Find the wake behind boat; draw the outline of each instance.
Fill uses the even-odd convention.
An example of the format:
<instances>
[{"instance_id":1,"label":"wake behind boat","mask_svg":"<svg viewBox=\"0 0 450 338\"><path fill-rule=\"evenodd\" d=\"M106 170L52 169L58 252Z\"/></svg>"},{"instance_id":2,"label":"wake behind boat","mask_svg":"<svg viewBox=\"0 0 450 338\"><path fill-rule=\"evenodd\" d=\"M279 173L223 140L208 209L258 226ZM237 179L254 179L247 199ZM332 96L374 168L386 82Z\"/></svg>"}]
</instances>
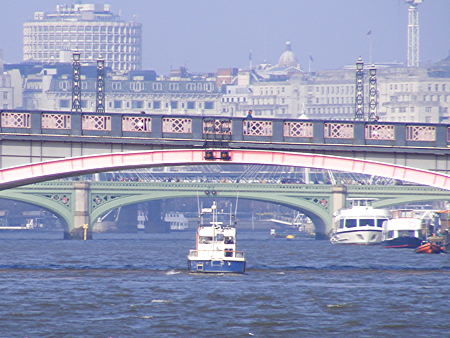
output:
<instances>
[{"instance_id":1,"label":"wake behind boat","mask_svg":"<svg viewBox=\"0 0 450 338\"><path fill-rule=\"evenodd\" d=\"M226 226L223 221L219 221L219 215L225 216L228 214L218 213L216 201L215 200L210 208L203 208L201 211L200 224L197 230L196 239L196 249L189 252L188 257L188 268L190 272L213 273L244 273L246 263L244 253L240 251L236 251L236 229L233 224L231 212ZM209 222L205 220L209 218Z\"/></svg>"},{"instance_id":2,"label":"wake behind boat","mask_svg":"<svg viewBox=\"0 0 450 338\"><path fill-rule=\"evenodd\" d=\"M390 217L390 213L388 209L377 209L372 207L372 203L375 199L349 199L352 207L348 209L341 209L335 216L335 230L330 240L332 244L360 244L364 245L373 244L379 244L381 241L382 228L383 222L387 221Z\"/></svg>"}]
</instances>

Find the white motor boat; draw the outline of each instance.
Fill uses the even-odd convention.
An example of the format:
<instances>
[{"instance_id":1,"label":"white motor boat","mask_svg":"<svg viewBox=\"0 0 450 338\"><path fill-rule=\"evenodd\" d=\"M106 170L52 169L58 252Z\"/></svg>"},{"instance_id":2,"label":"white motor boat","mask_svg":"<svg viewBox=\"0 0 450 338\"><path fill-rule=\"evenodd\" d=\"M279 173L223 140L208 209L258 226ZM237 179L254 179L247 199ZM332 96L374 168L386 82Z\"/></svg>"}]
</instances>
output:
<instances>
[{"instance_id":1,"label":"white motor boat","mask_svg":"<svg viewBox=\"0 0 450 338\"><path fill-rule=\"evenodd\" d=\"M353 199L349 199L352 208L342 209L334 216L334 223L335 229L330 241L334 244L359 244L363 245L378 244L382 241L382 231L383 223L389 219L390 219L390 211L387 209L379 209L373 208L372 203L375 199Z\"/></svg>"}]
</instances>

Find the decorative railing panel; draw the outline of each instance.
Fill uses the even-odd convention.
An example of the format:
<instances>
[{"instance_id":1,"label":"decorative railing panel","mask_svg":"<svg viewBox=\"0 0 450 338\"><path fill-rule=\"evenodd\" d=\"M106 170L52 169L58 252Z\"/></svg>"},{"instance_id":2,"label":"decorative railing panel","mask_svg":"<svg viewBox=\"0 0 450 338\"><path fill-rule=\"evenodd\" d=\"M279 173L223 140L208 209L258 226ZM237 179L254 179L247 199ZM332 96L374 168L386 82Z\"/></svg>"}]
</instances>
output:
<instances>
[{"instance_id":1,"label":"decorative railing panel","mask_svg":"<svg viewBox=\"0 0 450 338\"><path fill-rule=\"evenodd\" d=\"M395 140L395 126L393 125L366 125L365 128L365 139L378 140Z\"/></svg>"},{"instance_id":2,"label":"decorative railing panel","mask_svg":"<svg viewBox=\"0 0 450 338\"><path fill-rule=\"evenodd\" d=\"M135 116L123 116L122 119L122 131L127 132L151 132L152 128L151 123L153 122L152 121L151 117Z\"/></svg>"},{"instance_id":3,"label":"decorative railing panel","mask_svg":"<svg viewBox=\"0 0 450 338\"><path fill-rule=\"evenodd\" d=\"M273 128L272 121L260 121L250 120L247 120L243 121L243 134L249 136L272 136L273 134Z\"/></svg>"},{"instance_id":4,"label":"decorative railing panel","mask_svg":"<svg viewBox=\"0 0 450 338\"><path fill-rule=\"evenodd\" d=\"M407 126L406 129L406 140L409 141L436 141L436 127L434 126Z\"/></svg>"},{"instance_id":5,"label":"decorative railing panel","mask_svg":"<svg viewBox=\"0 0 450 338\"><path fill-rule=\"evenodd\" d=\"M309 122L284 122L284 137L313 137L313 123Z\"/></svg>"},{"instance_id":6,"label":"decorative railing panel","mask_svg":"<svg viewBox=\"0 0 450 338\"><path fill-rule=\"evenodd\" d=\"M192 119L188 118L178 118L174 117L174 118L170 117L170 118L166 117L168 118L163 118L162 125L162 132L165 133L192 133Z\"/></svg>"},{"instance_id":7,"label":"decorative railing panel","mask_svg":"<svg viewBox=\"0 0 450 338\"><path fill-rule=\"evenodd\" d=\"M232 125L231 120L227 119L204 119L203 122L203 133L206 134L232 135Z\"/></svg>"},{"instance_id":8,"label":"decorative railing panel","mask_svg":"<svg viewBox=\"0 0 450 338\"><path fill-rule=\"evenodd\" d=\"M349 123L325 123L324 126L324 136L325 138L346 139L350 139L354 138L354 125Z\"/></svg>"},{"instance_id":9,"label":"decorative railing panel","mask_svg":"<svg viewBox=\"0 0 450 338\"><path fill-rule=\"evenodd\" d=\"M41 128L46 129L71 129L71 115L67 114L42 114L41 119Z\"/></svg>"},{"instance_id":10,"label":"decorative railing panel","mask_svg":"<svg viewBox=\"0 0 450 338\"><path fill-rule=\"evenodd\" d=\"M1 126L7 128L31 128L31 114L29 113L4 112L3 112L1 114Z\"/></svg>"},{"instance_id":11,"label":"decorative railing panel","mask_svg":"<svg viewBox=\"0 0 450 338\"><path fill-rule=\"evenodd\" d=\"M83 130L104 131L111 131L111 117L109 116L97 115L83 115L82 118L82 128Z\"/></svg>"}]
</instances>

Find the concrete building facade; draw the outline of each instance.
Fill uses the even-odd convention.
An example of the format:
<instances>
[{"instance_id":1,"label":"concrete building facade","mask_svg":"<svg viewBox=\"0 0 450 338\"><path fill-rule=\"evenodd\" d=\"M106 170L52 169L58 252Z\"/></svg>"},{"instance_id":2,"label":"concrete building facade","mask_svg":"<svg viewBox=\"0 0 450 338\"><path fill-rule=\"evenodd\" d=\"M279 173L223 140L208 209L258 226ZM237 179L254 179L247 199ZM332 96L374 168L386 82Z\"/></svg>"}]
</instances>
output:
<instances>
[{"instance_id":1,"label":"concrete building facade","mask_svg":"<svg viewBox=\"0 0 450 338\"><path fill-rule=\"evenodd\" d=\"M117 71L128 71L140 69L142 60L142 28L141 24L133 21L129 22L124 21L112 12L109 5L87 4L76 4L72 5L58 5L55 12L35 12L33 20L23 23L23 60L46 63L69 62L73 51L81 52L81 63L95 63L97 59L102 58L106 60L106 65Z\"/></svg>"}]
</instances>

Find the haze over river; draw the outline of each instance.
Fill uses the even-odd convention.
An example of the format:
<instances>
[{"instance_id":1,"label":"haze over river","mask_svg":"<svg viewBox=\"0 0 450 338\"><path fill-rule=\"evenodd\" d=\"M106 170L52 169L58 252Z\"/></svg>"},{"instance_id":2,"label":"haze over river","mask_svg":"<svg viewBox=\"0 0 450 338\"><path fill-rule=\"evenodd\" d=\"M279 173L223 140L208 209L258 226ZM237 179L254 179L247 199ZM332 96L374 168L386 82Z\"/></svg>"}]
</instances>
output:
<instances>
[{"instance_id":1,"label":"haze over river","mask_svg":"<svg viewBox=\"0 0 450 338\"><path fill-rule=\"evenodd\" d=\"M0 337L74 336L123 337L169 337L173 336L194 337L221 336L231 337L252 335L262 337L335 336L398 336L441 337L448 336L450 331L449 283L450 279L450 255L419 255L408 249L386 249L379 246L333 246L328 241L271 239L266 232L238 232L238 248L247 254L247 271L245 275L204 275L186 273L186 255L195 245L194 232L163 234L128 235L125 239L117 235L102 235L91 241L35 240L0 239L1 254L0 259Z\"/></svg>"}]
</instances>

